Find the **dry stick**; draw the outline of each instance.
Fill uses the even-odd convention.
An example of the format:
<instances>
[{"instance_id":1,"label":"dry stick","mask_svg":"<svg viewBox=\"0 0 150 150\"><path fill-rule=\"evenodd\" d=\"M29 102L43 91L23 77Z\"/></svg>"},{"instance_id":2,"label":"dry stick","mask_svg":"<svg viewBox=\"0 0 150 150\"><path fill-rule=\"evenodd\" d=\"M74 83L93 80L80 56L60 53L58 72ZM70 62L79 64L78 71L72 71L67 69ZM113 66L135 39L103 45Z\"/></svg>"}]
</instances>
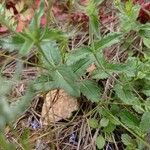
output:
<instances>
[{"instance_id":1,"label":"dry stick","mask_svg":"<svg viewBox=\"0 0 150 150\"><path fill-rule=\"evenodd\" d=\"M31 109L32 113L41 118L41 115L36 112L32 107Z\"/></svg>"},{"instance_id":2,"label":"dry stick","mask_svg":"<svg viewBox=\"0 0 150 150\"><path fill-rule=\"evenodd\" d=\"M77 148L77 150L80 150L81 139L83 139L81 137L83 136L81 136L84 124L84 122L82 122L81 129L80 130L78 143Z\"/></svg>"},{"instance_id":3,"label":"dry stick","mask_svg":"<svg viewBox=\"0 0 150 150\"><path fill-rule=\"evenodd\" d=\"M112 134L112 138L114 142L116 149L117 150L119 150L117 144L113 135Z\"/></svg>"},{"instance_id":4,"label":"dry stick","mask_svg":"<svg viewBox=\"0 0 150 150\"><path fill-rule=\"evenodd\" d=\"M112 77L109 77L106 82L104 91L102 96L102 100L106 100L108 96L107 95L109 94L111 82L112 82Z\"/></svg>"},{"instance_id":5,"label":"dry stick","mask_svg":"<svg viewBox=\"0 0 150 150\"><path fill-rule=\"evenodd\" d=\"M91 142L92 142L92 136L91 129L89 125L88 120L86 118L87 124L87 126L89 130L88 129L90 136L91 134ZM91 144L87 144L84 148L86 150L87 150L88 147L93 145L90 143Z\"/></svg>"},{"instance_id":6,"label":"dry stick","mask_svg":"<svg viewBox=\"0 0 150 150\"><path fill-rule=\"evenodd\" d=\"M93 146L99 133L101 127L99 128L97 128L95 133L92 139L92 142L91 143L93 147L93 150L96 150L96 148L97 147Z\"/></svg>"},{"instance_id":7,"label":"dry stick","mask_svg":"<svg viewBox=\"0 0 150 150\"><path fill-rule=\"evenodd\" d=\"M83 132L84 135L82 136L85 137L86 134L86 137L84 141L83 149L85 149L86 146L88 145L88 143L91 133L89 130L86 129L88 124L86 124L84 125L84 132ZM88 132L86 133L86 132ZM87 131L86 130L87 130Z\"/></svg>"},{"instance_id":8,"label":"dry stick","mask_svg":"<svg viewBox=\"0 0 150 150\"><path fill-rule=\"evenodd\" d=\"M12 137L13 141L23 150L25 150L22 146L16 139Z\"/></svg>"},{"instance_id":9,"label":"dry stick","mask_svg":"<svg viewBox=\"0 0 150 150\"><path fill-rule=\"evenodd\" d=\"M58 134L59 133L55 132L56 140L56 144L57 142L56 147L57 145L57 150L59 150L58 136ZM55 116L54 111L52 105L51 107L53 115L54 125L55 129L56 127L55 117L54 114ZM57 98L55 102L58 100L59 93L60 91L58 89L53 100L54 102L55 98ZM54 104L53 103L53 105L54 105Z\"/></svg>"},{"instance_id":10,"label":"dry stick","mask_svg":"<svg viewBox=\"0 0 150 150\"><path fill-rule=\"evenodd\" d=\"M86 38L87 34L86 32L82 37L81 39L77 44L75 48L77 48L81 46L82 44L88 40L88 38L87 36Z\"/></svg>"},{"instance_id":11,"label":"dry stick","mask_svg":"<svg viewBox=\"0 0 150 150\"><path fill-rule=\"evenodd\" d=\"M44 137L48 135L50 133L48 132L34 139L33 141L37 141L36 140ZM62 125L65 127L71 124L74 120L77 115L77 113L76 113L72 120L68 123L66 125ZM61 127L57 127L57 130L56 128L54 129L53 130L54 133L56 131L63 128Z\"/></svg>"}]
</instances>

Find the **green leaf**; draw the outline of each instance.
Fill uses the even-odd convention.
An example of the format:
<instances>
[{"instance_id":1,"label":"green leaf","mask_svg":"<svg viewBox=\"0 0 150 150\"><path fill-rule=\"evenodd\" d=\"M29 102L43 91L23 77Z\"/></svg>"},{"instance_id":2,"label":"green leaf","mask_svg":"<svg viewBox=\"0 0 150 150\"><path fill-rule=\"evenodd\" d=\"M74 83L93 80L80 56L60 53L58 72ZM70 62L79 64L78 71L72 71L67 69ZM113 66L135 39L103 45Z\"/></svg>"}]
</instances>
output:
<instances>
[{"instance_id":1,"label":"green leaf","mask_svg":"<svg viewBox=\"0 0 150 150\"><path fill-rule=\"evenodd\" d=\"M125 144L127 147L127 145L131 145L135 144L133 139L127 134L122 134L121 137L123 144Z\"/></svg>"},{"instance_id":2,"label":"green leaf","mask_svg":"<svg viewBox=\"0 0 150 150\"><path fill-rule=\"evenodd\" d=\"M142 36L144 38L150 38L150 23L146 23L146 24L140 26L140 28L139 32L140 36Z\"/></svg>"},{"instance_id":3,"label":"green leaf","mask_svg":"<svg viewBox=\"0 0 150 150\"><path fill-rule=\"evenodd\" d=\"M84 48L81 48L74 50L68 54L68 56L66 62L68 66L69 64L69 66L76 63L80 60L82 59L89 58L92 62L94 59L95 58L91 56L93 56L91 49L87 47L82 47Z\"/></svg>"},{"instance_id":4,"label":"green leaf","mask_svg":"<svg viewBox=\"0 0 150 150\"><path fill-rule=\"evenodd\" d=\"M54 81L46 81L48 82L36 83L34 85L34 90L39 92L43 92L51 90L56 88L58 86L56 86Z\"/></svg>"},{"instance_id":5,"label":"green leaf","mask_svg":"<svg viewBox=\"0 0 150 150\"><path fill-rule=\"evenodd\" d=\"M115 118L110 115L111 114L113 114L108 110L110 109L106 109L106 108L102 110L101 113L105 118L109 119L109 123L111 123L115 125L120 125L120 123L118 117L115 117Z\"/></svg>"},{"instance_id":6,"label":"green leaf","mask_svg":"<svg viewBox=\"0 0 150 150\"><path fill-rule=\"evenodd\" d=\"M146 47L150 49L150 39L146 38L143 38L143 42Z\"/></svg>"},{"instance_id":7,"label":"green leaf","mask_svg":"<svg viewBox=\"0 0 150 150\"><path fill-rule=\"evenodd\" d=\"M80 90L84 96L86 96L90 101L95 102L99 102L100 101L101 91L100 87L97 86L99 85L95 84L97 83L91 80L82 80L80 84Z\"/></svg>"},{"instance_id":8,"label":"green leaf","mask_svg":"<svg viewBox=\"0 0 150 150\"><path fill-rule=\"evenodd\" d=\"M51 76L54 81L57 88L63 88L66 92L72 96L78 97L79 96L80 96L79 88L77 83L77 79L76 75L75 75L70 67L64 65L59 67L58 68L58 69L51 73Z\"/></svg>"},{"instance_id":9,"label":"green leaf","mask_svg":"<svg viewBox=\"0 0 150 150\"><path fill-rule=\"evenodd\" d=\"M91 15L89 21L90 19L89 25L90 23L91 31L91 32L95 34L97 36L95 37L100 37L100 33L99 26L100 28L99 19L98 15Z\"/></svg>"},{"instance_id":10,"label":"green leaf","mask_svg":"<svg viewBox=\"0 0 150 150\"><path fill-rule=\"evenodd\" d=\"M105 127L104 127L103 131L108 133L112 133L116 128L116 125L111 122L109 122L109 124Z\"/></svg>"},{"instance_id":11,"label":"green leaf","mask_svg":"<svg viewBox=\"0 0 150 150\"><path fill-rule=\"evenodd\" d=\"M142 94L143 93L148 97L150 97L150 80L142 80L142 87L143 85L141 92L142 90Z\"/></svg>"},{"instance_id":12,"label":"green leaf","mask_svg":"<svg viewBox=\"0 0 150 150\"><path fill-rule=\"evenodd\" d=\"M6 138L5 138L3 133L0 133L0 147L4 150L16 150L16 149L15 145L7 142Z\"/></svg>"},{"instance_id":13,"label":"green leaf","mask_svg":"<svg viewBox=\"0 0 150 150\"><path fill-rule=\"evenodd\" d=\"M98 6L105 0L95 0L96 5Z\"/></svg>"},{"instance_id":14,"label":"green leaf","mask_svg":"<svg viewBox=\"0 0 150 150\"><path fill-rule=\"evenodd\" d=\"M121 114L120 112L119 115L121 119L121 122L125 124L127 126L133 129L138 131L138 127L140 122L139 118L134 115L130 112L126 110L122 110Z\"/></svg>"},{"instance_id":15,"label":"green leaf","mask_svg":"<svg viewBox=\"0 0 150 150\"><path fill-rule=\"evenodd\" d=\"M102 118L100 122L101 127L106 127L109 123L109 119L105 118Z\"/></svg>"},{"instance_id":16,"label":"green leaf","mask_svg":"<svg viewBox=\"0 0 150 150\"><path fill-rule=\"evenodd\" d=\"M115 105L111 105L111 106L110 110L113 115L117 115L119 113L121 108L119 106Z\"/></svg>"},{"instance_id":17,"label":"green leaf","mask_svg":"<svg viewBox=\"0 0 150 150\"><path fill-rule=\"evenodd\" d=\"M132 30L137 31L138 31L139 27L138 22L137 24L137 20L139 13L140 7L137 5L135 5L129 8L130 7L127 7L119 10L121 11L121 12L119 16L121 23L121 30L126 33L127 33ZM131 1L128 1L128 3L131 3Z\"/></svg>"},{"instance_id":18,"label":"green leaf","mask_svg":"<svg viewBox=\"0 0 150 150\"><path fill-rule=\"evenodd\" d=\"M39 77L34 81L33 88L35 91L42 92L49 91L56 88L55 82L53 81L50 75L42 75Z\"/></svg>"},{"instance_id":19,"label":"green leaf","mask_svg":"<svg viewBox=\"0 0 150 150\"><path fill-rule=\"evenodd\" d=\"M86 73L86 70L92 62L91 61L89 58L83 58L85 59L81 59L72 65L71 66L72 70L74 71L76 75L80 77Z\"/></svg>"},{"instance_id":20,"label":"green leaf","mask_svg":"<svg viewBox=\"0 0 150 150\"><path fill-rule=\"evenodd\" d=\"M136 76L137 71L138 67L142 64L141 63L138 58L134 57L129 57L125 65L126 65L125 69L124 70L124 74L125 72L128 77L132 77Z\"/></svg>"},{"instance_id":21,"label":"green leaf","mask_svg":"<svg viewBox=\"0 0 150 150\"><path fill-rule=\"evenodd\" d=\"M145 102L145 110L150 112L150 98L147 98Z\"/></svg>"},{"instance_id":22,"label":"green leaf","mask_svg":"<svg viewBox=\"0 0 150 150\"><path fill-rule=\"evenodd\" d=\"M124 64L115 64L102 61L101 62L101 63L104 68L105 69L101 69L100 67L92 73L92 78L95 79L105 79L109 77L114 73L122 73L126 72L126 65Z\"/></svg>"},{"instance_id":23,"label":"green leaf","mask_svg":"<svg viewBox=\"0 0 150 150\"><path fill-rule=\"evenodd\" d=\"M88 120L89 124L90 127L94 129L98 128L99 124L97 119L91 118L93 119L90 119Z\"/></svg>"},{"instance_id":24,"label":"green leaf","mask_svg":"<svg viewBox=\"0 0 150 150\"><path fill-rule=\"evenodd\" d=\"M97 8L95 1L89 1L87 6L86 7L86 12L88 15L89 16L93 15L96 16L98 12L96 6Z\"/></svg>"},{"instance_id":25,"label":"green leaf","mask_svg":"<svg viewBox=\"0 0 150 150\"><path fill-rule=\"evenodd\" d=\"M86 12L89 17L89 33L92 37L93 35L96 36L98 39L100 36L100 27L99 18L98 7L98 3L100 4L102 1L97 2L93 1L88 1L88 5L86 7Z\"/></svg>"},{"instance_id":26,"label":"green leaf","mask_svg":"<svg viewBox=\"0 0 150 150\"><path fill-rule=\"evenodd\" d=\"M41 18L44 12L44 2L42 1L39 8L38 9L35 13L34 17L31 22L29 26L31 32L36 33L39 28L40 28L40 24Z\"/></svg>"},{"instance_id":27,"label":"green leaf","mask_svg":"<svg viewBox=\"0 0 150 150\"><path fill-rule=\"evenodd\" d=\"M132 107L137 113L142 114L144 114L142 113L146 110L143 109L143 103L139 101L138 101L134 102L134 104L132 106Z\"/></svg>"},{"instance_id":28,"label":"green leaf","mask_svg":"<svg viewBox=\"0 0 150 150\"><path fill-rule=\"evenodd\" d=\"M19 143L21 143L21 145L22 145L24 149L28 150L32 149L31 148L29 140L30 134L30 130L27 128L26 127L23 131L23 132L20 138L19 139Z\"/></svg>"},{"instance_id":29,"label":"green leaf","mask_svg":"<svg viewBox=\"0 0 150 150\"><path fill-rule=\"evenodd\" d=\"M144 90L142 91L146 96L150 97L150 90Z\"/></svg>"},{"instance_id":30,"label":"green leaf","mask_svg":"<svg viewBox=\"0 0 150 150\"><path fill-rule=\"evenodd\" d=\"M0 131L4 131L4 130L6 126L6 120L4 115L2 116L1 114L0 119Z\"/></svg>"},{"instance_id":31,"label":"green leaf","mask_svg":"<svg viewBox=\"0 0 150 150\"><path fill-rule=\"evenodd\" d=\"M44 37L43 35L43 40L52 40L63 41L68 39L69 37L70 36L65 33L61 31L54 29L47 29L45 32ZM43 31L44 30L41 30L41 34Z\"/></svg>"},{"instance_id":32,"label":"green leaf","mask_svg":"<svg viewBox=\"0 0 150 150\"><path fill-rule=\"evenodd\" d=\"M3 96L8 94L11 90L11 89L13 86L14 85L12 81L7 79L0 76L0 85L3 85L1 86L0 87L0 95Z\"/></svg>"},{"instance_id":33,"label":"green leaf","mask_svg":"<svg viewBox=\"0 0 150 150\"><path fill-rule=\"evenodd\" d=\"M110 46L119 42L120 42L122 35L121 33L117 32L113 33L111 33L104 37L99 41L94 43L95 49L97 51L98 51L105 48L110 47Z\"/></svg>"},{"instance_id":34,"label":"green leaf","mask_svg":"<svg viewBox=\"0 0 150 150\"><path fill-rule=\"evenodd\" d=\"M22 46L25 41L25 40L18 36L7 36L9 37L1 38L0 41L0 48L7 50L11 52L15 50L20 50Z\"/></svg>"},{"instance_id":35,"label":"green leaf","mask_svg":"<svg viewBox=\"0 0 150 150\"><path fill-rule=\"evenodd\" d=\"M105 145L105 140L102 135L99 135L96 139L96 144L98 148L99 149L103 149Z\"/></svg>"},{"instance_id":36,"label":"green leaf","mask_svg":"<svg viewBox=\"0 0 150 150\"><path fill-rule=\"evenodd\" d=\"M128 16L131 16L133 11L132 12L133 6L133 2L131 1L126 1L125 4L125 10Z\"/></svg>"},{"instance_id":37,"label":"green leaf","mask_svg":"<svg viewBox=\"0 0 150 150\"><path fill-rule=\"evenodd\" d=\"M145 112L142 117L140 124L140 130L141 128L144 133L148 133L150 129L150 112Z\"/></svg>"},{"instance_id":38,"label":"green leaf","mask_svg":"<svg viewBox=\"0 0 150 150\"><path fill-rule=\"evenodd\" d=\"M100 56L100 54L98 54L99 61L100 63L103 67L103 68L98 67L97 70L95 70L92 74L92 78L97 79L105 79L112 75L114 73L120 74L124 74L129 77L134 77L136 73L138 65L137 62L138 64L138 60L133 58L128 58L128 61L127 62L123 64L124 63L119 63L109 62L103 57L105 56Z\"/></svg>"},{"instance_id":39,"label":"green leaf","mask_svg":"<svg viewBox=\"0 0 150 150\"><path fill-rule=\"evenodd\" d=\"M105 58L105 57L102 52L97 52L96 55L98 62L96 62L100 64L97 64L96 68L97 68L92 74L92 78L95 79L105 79L109 77L113 72L109 70L105 69L107 68L107 65L109 65ZM98 65L101 64L100 66Z\"/></svg>"},{"instance_id":40,"label":"green leaf","mask_svg":"<svg viewBox=\"0 0 150 150\"><path fill-rule=\"evenodd\" d=\"M121 86L123 85L117 84L116 84L114 88L116 93L116 94L120 100L126 104L131 104L132 105L136 104L139 100L138 99L133 93L131 88L129 84L125 85Z\"/></svg>"},{"instance_id":41,"label":"green leaf","mask_svg":"<svg viewBox=\"0 0 150 150\"><path fill-rule=\"evenodd\" d=\"M43 64L44 65L49 68L51 69L52 66L56 66L60 64L61 62L61 56L60 51L56 43L57 42L51 41L45 41L41 43L42 52L43 52L42 58Z\"/></svg>"},{"instance_id":42,"label":"green leaf","mask_svg":"<svg viewBox=\"0 0 150 150\"><path fill-rule=\"evenodd\" d=\"M99 79L97 80L103 79L107 79L112 73L113 72L108 72L111 74L109 75L107 71L107 73L103 70L99 68L93 72L92 75L92 79Z\"/></svg>"},{"instance_id":43,"label":"green leaf","mask_svg":"<svg viewBox=\"0 0 150 150\"><path fill-rule=\"evenodd\" d=\"M34 44L35 43L31 40L30 39L26 39L22 47L19 51L19 54L23 56L27 56L25 55L29 54L30 51Z\"/></svg>"},{"instance_id":44,"label":"green leaf","mask_svg":"<svg viewBox=\"0 0 150 150\"><path fill-rule=\"evenodd\" d=\"M106 69L112 72L114 72L118 73L122 72L126 69L126 65L124 64L119 63L121 64L118 63L112 63L114 62L110 63L106 62L105 65L106 63Z\"/></svg>"}]
</instances>

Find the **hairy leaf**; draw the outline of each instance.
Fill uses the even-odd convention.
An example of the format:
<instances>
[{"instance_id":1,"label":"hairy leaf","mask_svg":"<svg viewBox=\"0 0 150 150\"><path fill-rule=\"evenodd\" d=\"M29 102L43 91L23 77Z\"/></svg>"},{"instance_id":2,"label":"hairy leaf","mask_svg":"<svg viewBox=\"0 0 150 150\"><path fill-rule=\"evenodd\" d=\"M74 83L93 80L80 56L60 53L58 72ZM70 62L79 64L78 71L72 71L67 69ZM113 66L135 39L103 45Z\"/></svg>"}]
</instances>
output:
<instances>
[{"instance_id":1,"label":"hairy leaf","mask_svg":"<svg viewBox=\"0 0 150 150\"><path fill-rule=\"evenodd\" d=\"M18 36L7 36L9 37L1 38L0 41L0 47L3 49L5 49L11 52L15 50L17 50L21 49L22 46L25 41L23 41L25 40Z\"/></svg>"},{"instance_id":2,"label":"hairy leaf","mask_svg":"<svg viewBox=\"0 0 150 150\"><path fill-rule=\"evenodd\" d=\"M134 144L135 141L127 134L122 134L121 138L123 143L123 144L128 145L134 146L135 142Z\"/></svg>"},{"instance_id":3,"label":"hairy leaf","mask_svg":"<svg viewBox=\"0 0 150 150\"><path fill-rule=\"evenodd\" d=\"M20 54L23 56L27 56L25 55L29 54L30 51L34 44L34 42L32 40L28 39L27 38L19 51L19 55Z\"/></svg>"},{"instance_id":4,"label":"hairy leaf","mask_svg":"<svg viewBox=\"0 0 150 150\"><path fill-rule=\"evenodd\" d=\"M53 81L50 75L41 75L41 76L37 78L34 82L33 87L34 90L40 92L49 91L56 88L55 82Z\"/></svg>"},{"instance_id":5,"label":"hairy leaf","mask_svg":"<svg viewBox=\"0 0 150 150\"><path fill-rule=\"evenodd\" d=\"M101 135L99 135L96 139L96 144L98 148L99 149L103 149L105 145L105 140L103 136Z\"/></svg>"},{"instance_id":6,"label":"hairy leaf","mask_svg":"<svg viewBox=\"0 0 150 150\"><path fill-rule=\"evenodd\" d=\"M142 80L142 94L143 92L146 96L150 97L150 80Z\"/></svg>"},{"instance_id":7,"label":"hairy leaf","mask_svg":"<svg viewBox=\"0 0 150 150\"><path fill-rule=\"evenodd\" d=\"M90 101L95 102L99 102L101 93L101 91L97 84L95 84L97 83L91 80L84 80L82 81L81 81L80 85L80 89L83 95L87 97Z\"/></svg>"},{"instance_id":8,"label":"hairy leaf","mask_svg":"<svg viewBox=\"0 0 150 150\"><path fill-rule=\"evenodd\" d=\"M72 96L78 97L80 95L79 88L77 82L77 78L75 74L73 72L71 68L65 65L61 66L58 69L51 73L51 76L54 81L57 88L61 88L65 90L66 92Z\"/></svg>"},{"instance_id":9,"label":"hairy leaf","mask_svg":"<svg viewBox=\"0 0 150 150\"><path fill-rule=\"evenodd\" d=\"M101 39L101 40L94 43L95 47L95 50L98 51L105 48L110 47L110 46L119 42L120 42L120 40L122 36L122 34L121 33L115 32L116 33L111 33Z\"/></svg>"},{"instance_id":10,"label":"hairy leaf","mask_svg":"<svg viewBox=\"0 0 150 150\"><path fill-rule=\"evenodd\" d=\"M92 119L87 120L89 121L89 126L94 129L98 128L99 124L97 119L92 118Z\"/></svg>"},{"instance_id":11,"label":"hairy leaf","mask_svg":"<svg viewBox=\"0 0 150 150\"><path fill-rule=\"evenodd\" d=\"M116 125L111 122L109 122L109 124L105 127L104 127L103 131L107 133L111 133L116 129Z\"/></svg>"},{"instance_id":12,"label":"hairy leaf","mask_svg":"<svg viewBox=\"0 0 150 150\"><path fill-rule=\"evenodd\" d=\"M146 23L148 24L141 25L140 28L139 32L140 36L142 36L144 38L150 38L150 23Z\"/></svg>"},{"instance_id":13,"label":"hairy leaf","mask_svg":"<svg viewBox=\"0 0 150 150\"><path fill-rule=\"evenodd\" d=\"M68 35L65 33L61 31L54 29L47 29L45 32L44 37L43 35L43 40L52 40L63 41L68 39L69 35ZM41 34L43 31L44 30L41 30Z\"/></svg>"},{"instance_id":14,"label":"hairy leaf","mask_svg":"<svg viewBox=\"0 0 150 150\"><path fill-rule=\"evenodd\" d=\"M92 73L92 78L95 79L107 79L111 74L112 76L112 72L109 72L109 74L102 70L98 69L96 70Z\"/></svg>"},{"instance_id":15,"label":"hairy leaf","mask_svg":"<svg viewBox=\"0 0 150 150\"><path fill-rule=\"evenodd\" d=\"M72 65L71 64L72 69L76 75L80 77L81 76L84 74L85 74L86 70L92 62L91 61L89 58L83 58L85 59L81 59Z\"/></svg>"},{"instance_id":16,"label":"hairy leaf","mask_svg":"<svg viewBox=\"0 0 150 150\"><path fill-rule=\"evenodd\" d=\"M125 124L126 126L136 130L138 130L138 127L140 122L139 118L130 112L126 110L122 110L122 111L119 115L121 119L121 122Z\"/></svg>"},{"instance_id":17,"label":"hairy leaf","mask_svg":"<svg viewBox=\"0 0 150 150\"><path fill-rule=\"evenodd\" d=\"M138 99L133 93L133 92L129 84L127 85L121 86L123 85L117 84L116 84L114 89L115 89L116 94L120 100L124 102L125 104L129 104L134 105L136 102L137 104Z\"/></svg>"},{"instance_id":18,"label":"hairy leaf","mask_svg":"<svg viewBox=\"0 0 150 150\"><path fill-rule=\"evenodd\" d=\"M90 22L91 32L95 34L97 36L95 37L100 37L100 32L99 27L100 23L99 25L99 19L98 15L91 15L90 18Z\"/></svg>"},{"instance_id":19,"label":"hairy leaf","mask_svg":"<svg viewBox=\"0 0 150 150\"><path fill-rule=\"evenodd\" d=\"M146 47L150 49L150 39L148 38L143 38L143 42Z\"/></svg>"},{"instance_id":20,"label":"hairy leaf","mask_svg":"<svg viewBox=\"0 0 150 150\"><path fill-rule=\"evenodd\" d=\"M135 74L137 67L137 60L136 60L129 58L126 64L125 62L124 64L122 63L109 62L103 57L105 56L100 56L100 54L96 55L98 56L99 60L98 60L101 65L101 66L98 67L97 70L94 71L92 75L92 78L97 79L105 79L112 75L113 73L120 74L127 74L125 75L131 77L135 76Z\"/></svg>"},{"instance_id":21,"label":"hairy leaf","mask_svg":"<svg viewBox=\"0 0 150 150\"><path fill-rule=\"evenodd\" d=\"M106 127L109 123L109 119L105 118L102 118L100 122L101 127Z\"/></svg>"},{"instance_id":22,"label":"hairy leaf","mask_svg":"<svg viewBox=\"0 0 150 150\"><path fill-rule=\"evenodd\" d=\"M142 117L140 124L140 127L144 133L148 133L150 129L150 112L145 112Z\"/></svg>"},{"instance_id":23,"label":"hairy leaf","mask_svg":"<svg viewBox=\"0 0 150 150\"><path fill-rule=\"evenodd\" d=\"M95 59L94 58L92 55L92 52L90 48L86 47L82 47L84 48L81 48L74 50L71 52L69 54L67 58L66 64L67 63L69 65L73 64L77 62L82 59L89 58L91 61Z\"/></svg>"},{"instance_id":24,"label":"hairy leaf","mask_svg":"<svg viewBox=\"0 0 150 150\"><path fill-rule=\"evenodd\" d=\"M44 2L41 2L39 9L36 11L34 17L31 22L29 26L31 32L33 32L33 34L37 34L35 33L39 30L40 32L39 27L40 29L40 24L41 18L44 12Z\"/></svg>"},{"instance_id":25,"label":"hairy leaf","mask_svg":"<svg viewBox=\"0 0 150 150\"><path fill-rule=\"evenodd\" d=\"M43 65L44 65L49 68L51 68L51 64L52 66L56 66L60 64L61 62L61 56L60 51L56 43L57 42L51 41L46 41L41 43L42 53L43 51L42 57Z\"/></svg>"}]
</instances>

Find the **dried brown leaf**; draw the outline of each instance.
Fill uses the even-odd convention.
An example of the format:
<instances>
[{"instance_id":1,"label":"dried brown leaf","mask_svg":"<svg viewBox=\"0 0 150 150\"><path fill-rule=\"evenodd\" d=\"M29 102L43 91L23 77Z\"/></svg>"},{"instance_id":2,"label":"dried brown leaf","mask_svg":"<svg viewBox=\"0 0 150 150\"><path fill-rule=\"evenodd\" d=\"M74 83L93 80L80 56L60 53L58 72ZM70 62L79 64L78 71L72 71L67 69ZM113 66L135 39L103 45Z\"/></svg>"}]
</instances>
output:
<instances>
[{"instance_id":1,"label":"dried brown leaf","mask_svg":"<svg viewBox=\"0 0 150 150\"><path fill-rule=\"evenodd\" d=\"M46 98L43 105L42 110L41 120L43 125L47 125L51 122L56 122L61 120L64 119L70 118L72 114L72 112L77 110L78 108L78 104L77 99L74 98L68 95L64 90L60 89L61 90L53 90L49 92L46 96Z\"/></svg>"}]
</instances>

